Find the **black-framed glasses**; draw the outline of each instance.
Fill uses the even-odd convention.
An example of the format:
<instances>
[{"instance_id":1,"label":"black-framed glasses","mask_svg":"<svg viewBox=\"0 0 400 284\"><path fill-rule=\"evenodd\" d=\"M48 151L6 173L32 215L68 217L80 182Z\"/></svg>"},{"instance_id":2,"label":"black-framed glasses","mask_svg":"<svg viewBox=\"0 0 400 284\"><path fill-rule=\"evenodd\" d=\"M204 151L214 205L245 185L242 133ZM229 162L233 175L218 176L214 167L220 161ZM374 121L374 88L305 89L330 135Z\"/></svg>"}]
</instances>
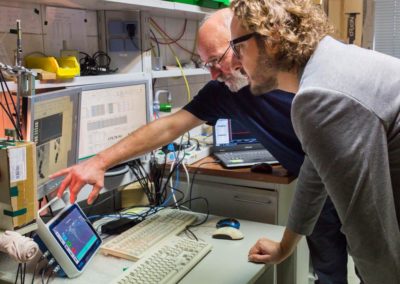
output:
<instances>
[{"instance_id":1,"label":"black-framed glasses","mask_svg":"<svg viewBox=\"0 0 400 284\"><path fill-rule=\"evenodd\" d=\"M252 33L247 34L239 37L230 41L229 44L232 49L235 56L239 59L240 57L240 46L239 44L248 40L259 33L255 32L252 32Z\"/></svg>"},{"instance_id":2,"label":"black-framed glasses","mask_svg":"<svg viewBox=\"0 0 400 284\"><path fill-rule=\"evenodd\" d=\"M229 44L228 46L224 53L218 58L216 58L206 62L203 66L209 70L213 68L219 67L218 66L228 52L231 47Z\"/></svg>"}]
</instances>

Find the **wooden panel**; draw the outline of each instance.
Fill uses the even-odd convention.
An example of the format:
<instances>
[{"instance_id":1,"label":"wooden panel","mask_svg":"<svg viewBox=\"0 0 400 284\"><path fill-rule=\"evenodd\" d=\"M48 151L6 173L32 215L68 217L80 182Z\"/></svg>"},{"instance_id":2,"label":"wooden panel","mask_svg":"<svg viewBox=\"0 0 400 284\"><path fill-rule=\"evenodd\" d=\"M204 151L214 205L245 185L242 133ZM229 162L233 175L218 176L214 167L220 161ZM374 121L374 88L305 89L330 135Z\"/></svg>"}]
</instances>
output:
<instances>
[{"instance_id":1,"label":"wooden panel","mask_svg":"<svg viewBox=\"0 0 400 284\"><path fill-rule=\"evenodd\" d=\"M336 30L334 37L345 42L349 42L348 35L348 25L349 13L357 13L356 18L355 39L353 43L357 45L361 46L363 26L363 0L329 0L328 5L328 17L332 24L335 26Z\"/></svg>"},{"instance_id":2,"label":"wooden panel","mask_svg":"<svg viewBox=\"0 0 400 284\"><path fill-rule=\"evenodd\" d=\"M328 17L330 21L334 26L335 28L335 32L334 36L336 39L343 40L345 39L345 35L343 33L343 23L342 19L343 11L343 1L341 0L330 0L328 6Z\"/></svg>"},{"instance_id":3,"label":"wooden panel","mask_svg":"<svg viewBox=\"0 0 400 284\"><path fill-rule=\"evenodd\" d=\"M234 178L241 179L266 182L280 184L288 184L292 182L295 178L295 176L289 175L287 171L283 167L278 165L273 167L273 171L271 174L257 173L251 172L249 167L234 169L228 169L224 168L218 163L212 163L216 161L213 157L209 156L187 167L190 172L197 170L197 174L201 174L219 176L230 178Z\"/></svg>"}]
</instances>

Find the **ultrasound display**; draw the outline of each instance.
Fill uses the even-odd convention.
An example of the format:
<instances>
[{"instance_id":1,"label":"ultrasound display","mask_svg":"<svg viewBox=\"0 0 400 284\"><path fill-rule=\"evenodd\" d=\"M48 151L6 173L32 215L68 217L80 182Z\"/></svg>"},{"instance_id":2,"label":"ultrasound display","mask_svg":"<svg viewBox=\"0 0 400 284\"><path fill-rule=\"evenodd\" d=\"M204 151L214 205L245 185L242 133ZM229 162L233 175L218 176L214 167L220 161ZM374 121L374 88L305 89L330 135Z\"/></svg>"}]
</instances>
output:
<instances>
[{"instance_id":1,"label":"ultrasound display","mask_svg":"<svg viewBox=\"0 0 400 284\"><path fill-rule=\"evenodd\" d=\"M69 255L73 261L77 264L79 263L97 240L97 236L87 222L78 209L74 208L68 215L64 216L64 218L53 227L53 232L57 238Z\"/></svg>"}]
</instances>

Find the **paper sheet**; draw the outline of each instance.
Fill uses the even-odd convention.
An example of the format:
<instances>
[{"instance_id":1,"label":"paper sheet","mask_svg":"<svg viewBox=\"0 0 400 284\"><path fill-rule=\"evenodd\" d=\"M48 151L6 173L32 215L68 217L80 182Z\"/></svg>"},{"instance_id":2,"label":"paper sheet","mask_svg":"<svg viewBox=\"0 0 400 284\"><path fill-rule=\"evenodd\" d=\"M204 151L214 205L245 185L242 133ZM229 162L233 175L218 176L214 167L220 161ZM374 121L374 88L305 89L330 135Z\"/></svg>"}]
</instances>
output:
<instances>
[{"instance_id":1,"label":"paper sheet","mask_svg":"<svg viewBox=\"0 0 400 284\"><path fill-rule=\"evenodd\" d=\"M85 21L86 15L86 11L82 10L54 7L46 7L46 24L44 25L45 41L45 53L49 55L58 56L61 49L63 49L63 40L65 40L67 44L67 49L72 49L80 51L85 51L87 48L87 30Z\"/></svg>"}]
</instances>

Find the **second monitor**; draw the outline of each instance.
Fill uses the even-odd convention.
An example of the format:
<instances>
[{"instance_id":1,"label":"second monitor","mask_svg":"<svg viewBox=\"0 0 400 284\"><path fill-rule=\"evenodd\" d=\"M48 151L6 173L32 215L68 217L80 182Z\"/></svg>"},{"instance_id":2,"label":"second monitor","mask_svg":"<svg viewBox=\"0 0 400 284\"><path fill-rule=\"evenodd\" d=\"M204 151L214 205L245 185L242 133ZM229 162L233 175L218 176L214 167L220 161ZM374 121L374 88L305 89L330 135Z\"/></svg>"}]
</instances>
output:
<instances>
[{"instance_id":1,"label":"second monitor","mask_svg":"<svg viewBox=\"0 0 400 284\"><path fill-rule=\"evenodd\" d=\"M78 136L76 132L79 119L78 112L80 88L73 88L65 90L60 90L36 95L23 98L24 128L24 137L28 140L35 142L37 153L36 157L37 163L38 198L41 198L56 189L59 185L63 178L50 179L48 176L58 171L73 165L77 162L76 148L78 143Z\"/></svg>"},{"instance_id":2,"label":"second monitor","mask_svg":"<svg viewBox=\"0 0 400 284\"><path fill-rule=\"evenodd\" d=\"M79 160L83 160L95 155L101 151L109 147L128 135L135 130L148 122L150 117L149 110L150 89L149 80L134 80L125 82L98 84L83 87L80 104L80 110L79 143L78 156Z\"/></svg>"}]
</instances>

